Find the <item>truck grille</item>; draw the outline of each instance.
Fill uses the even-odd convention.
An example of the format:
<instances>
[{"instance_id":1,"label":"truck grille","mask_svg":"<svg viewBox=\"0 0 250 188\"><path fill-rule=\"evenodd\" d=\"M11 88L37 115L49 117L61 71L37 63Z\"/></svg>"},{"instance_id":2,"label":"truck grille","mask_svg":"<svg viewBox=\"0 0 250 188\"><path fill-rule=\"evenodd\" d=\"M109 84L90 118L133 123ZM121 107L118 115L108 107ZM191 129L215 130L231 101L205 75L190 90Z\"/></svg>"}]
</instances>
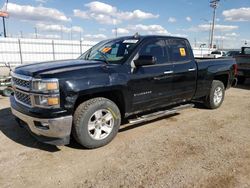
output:
<instances>
[{"instance_id":1,"label":"truck grille","mask_svg":"<svg viewBox=\"0 0 250 188\"><path fill-rule=\"evenodd\" d=\"M22 75L12 74L12 79L13 85L17 88L19 88L26 91L30 91L31 85L31 77L26 76Z\"/></svg>"},{"instance_id":2,"label":"truck grille","mask_svg":"<svg viewBox=\"0 0 250 188\"><path fill-rule=\"evenodd\" d=\"M24 93L17 90L14 91L16 92L14 92L16 100L20 103L27 106L31 107L32 103L31 104L31 99L29 94Z\"/></svg>"}]
</instances>

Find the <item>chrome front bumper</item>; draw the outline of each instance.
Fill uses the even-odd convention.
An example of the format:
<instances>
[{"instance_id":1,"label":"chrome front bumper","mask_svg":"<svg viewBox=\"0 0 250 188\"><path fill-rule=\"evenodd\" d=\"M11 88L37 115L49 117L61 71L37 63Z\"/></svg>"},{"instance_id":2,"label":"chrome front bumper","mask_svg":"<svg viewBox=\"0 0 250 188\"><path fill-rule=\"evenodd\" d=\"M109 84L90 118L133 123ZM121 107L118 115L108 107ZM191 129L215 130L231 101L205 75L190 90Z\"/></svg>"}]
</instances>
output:
<instances>
[{"instance_id":1,"label":"chrome front bumper","mask_svg":"<svg viewBox=\"0 0 250 188\"><path fill-rule=\"evenodd\" d=\"M48 119L42 119L29 116L19 112L13 108L11 108L13 115L15 116L27 124L28 127L31 132L38 136L42 136L52 138L63 138L70 137L72 125L72 121L73 117L71 116L67 116L58 118Z\"/></svg>"}]
</instances>

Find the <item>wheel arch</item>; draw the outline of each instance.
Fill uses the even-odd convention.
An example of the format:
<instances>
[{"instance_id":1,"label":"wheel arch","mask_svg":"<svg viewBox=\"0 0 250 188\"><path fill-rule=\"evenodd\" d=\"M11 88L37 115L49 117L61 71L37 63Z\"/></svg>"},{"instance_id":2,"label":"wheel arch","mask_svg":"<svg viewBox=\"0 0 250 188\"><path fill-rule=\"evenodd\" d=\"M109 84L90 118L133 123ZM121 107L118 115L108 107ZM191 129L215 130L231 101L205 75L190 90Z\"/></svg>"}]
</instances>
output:
<instances>
[{"instance_id":1,"label":"wheel arch","mask_svg":"<svg viewBox=\"0 0 250 188\"><path fill-rule=\"evenodd\" d=\"M126 111L126 107L124 95L122 91L118 90L108 90L110 91L99 92L91 93L80 95L77 98L75 102L74 108L74 112L78 106L85 101L86 101L93 98L101 97L106 98L110 100L115 103L118 107L120 111L122 117L124 117Z\"/></svg>"},{"instance_id":2,"label":"wheel arch","mask_svg":"<svg viewBox=\"0 0 250 188\"><path fill-rule=\"evenodd\" d=\"M214 76L214 80L217 80L222 82L226 90L226 88L228 88L229 79L229 75L227 74L219 74L221 75L216 75Z\"/></svg>"}]
</instances>

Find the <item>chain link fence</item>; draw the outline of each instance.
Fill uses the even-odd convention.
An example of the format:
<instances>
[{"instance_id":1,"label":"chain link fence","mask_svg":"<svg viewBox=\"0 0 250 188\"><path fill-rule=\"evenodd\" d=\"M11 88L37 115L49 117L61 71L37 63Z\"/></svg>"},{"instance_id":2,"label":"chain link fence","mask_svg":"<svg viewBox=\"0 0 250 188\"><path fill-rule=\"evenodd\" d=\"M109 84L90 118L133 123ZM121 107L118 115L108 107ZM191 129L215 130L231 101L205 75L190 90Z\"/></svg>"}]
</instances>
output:
<instances>
[{"instance_id":1,"label":"chain link fence","mask_svg":"<svg viewBox=\"0 0 250 188\"><path fill-rule=\"evenodd\" d=\"M4 68L6 63L14 67L21 64L25 64L29 63L47 61L59 60L70 59L74 59L78 57L87 50L91 47L96 44L96 42L90 41L61 40L39 39L14 38L0 38L0 65L1 69L0 74L5 74Z\"/></svg>"}]
</instances>

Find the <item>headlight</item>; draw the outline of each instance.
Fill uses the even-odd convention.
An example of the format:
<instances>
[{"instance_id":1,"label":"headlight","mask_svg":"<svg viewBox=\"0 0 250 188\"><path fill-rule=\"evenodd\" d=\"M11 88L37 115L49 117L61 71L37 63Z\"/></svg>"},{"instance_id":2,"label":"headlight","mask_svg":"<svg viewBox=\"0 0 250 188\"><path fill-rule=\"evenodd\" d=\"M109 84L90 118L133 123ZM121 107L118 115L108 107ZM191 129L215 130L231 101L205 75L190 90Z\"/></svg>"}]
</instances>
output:
<instances>
[{"instance_id":1,"label":"headlight","mask_svg":"<svg viewBox=\"0 0 250 188\"><path fill-rule=\"evenodd\" d=\"M34 106L44 108L59 108L60 106L60 98L59 87L59 83L58 79L34 79L32 82L32 91L35 92L34 95Z\"/></svg>"},{"instance_id":2,"label":"headlight","mask_svg":"<svg viewBox=\"0 0 250 188\"><path fill-rule=\"evenodd\" d=\"M35 102L35 106L49 108L58 108L60 105L60 99L59 95L36 95L38 96L34 96Z\"/></svg>"},{"instance_id":3,"label":"headlight","mask_svg":"<svg viewBox=\"0 0 250 188\"><path fill-rule=\"evenodd\" d=\"M55 92L59 90L59 83L57 79L50 79L46 80L34 80L33 83L33 89L34 91L43 92Z\"/></svg>"}]
</instances>

